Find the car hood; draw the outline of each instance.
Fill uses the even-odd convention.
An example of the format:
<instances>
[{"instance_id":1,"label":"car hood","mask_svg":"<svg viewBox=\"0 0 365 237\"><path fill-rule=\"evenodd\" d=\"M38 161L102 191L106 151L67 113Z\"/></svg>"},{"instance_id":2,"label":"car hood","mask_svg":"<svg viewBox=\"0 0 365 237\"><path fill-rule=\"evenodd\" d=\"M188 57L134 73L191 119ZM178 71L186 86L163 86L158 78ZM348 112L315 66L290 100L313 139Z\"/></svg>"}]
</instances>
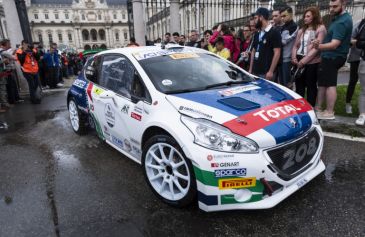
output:
<instances>
[{"instance_id":1,"label":"car hood","mask_svg":"<svg viewBox=\"0 0 365 237\"><path fill-rule=\"evenodd\" d=\"M252 82L240 85L235 85L231 87L170 95L166 95L166 99L182 114L196 118L202 118L213 121L230 129L233 133L253 139L261 147L267 147L282 143L296 138L310 129L315 118L312 107L306 100L296 95L293 97L294 93L288 93L273 84L261 79Z\"/></svg>"}]
</instances>

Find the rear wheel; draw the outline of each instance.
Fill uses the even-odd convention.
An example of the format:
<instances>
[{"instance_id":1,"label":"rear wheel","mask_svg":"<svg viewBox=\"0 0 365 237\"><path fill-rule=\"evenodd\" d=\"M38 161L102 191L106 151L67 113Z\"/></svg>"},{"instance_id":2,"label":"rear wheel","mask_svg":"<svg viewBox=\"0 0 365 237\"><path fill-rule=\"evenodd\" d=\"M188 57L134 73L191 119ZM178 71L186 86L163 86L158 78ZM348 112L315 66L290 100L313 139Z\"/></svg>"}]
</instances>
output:
<instances>
[{"instance_id":1,"label":"rear wheel","mask_svg":"<svg viewBox=\"0 0 365 237\"><path fill-rule=\"evenodd\" d=\"M196 198L196 183L192 165L189 159L187 159L182 150L175 140L171 137L166 135L157 135L148 140L143 150L142 161L145 178L155 194L165 202L173 206L182 207L191 203Z\"/></svg>"},{"instance_id":2,"label":"rear wheel","mask_svg":"<svg viewBox=\"0 0 365 237\"><path fill-rule=\"evenodd\" d=\"M74 131L75 132L80 135L85 134L87 130L86 121L87 121L86 116L82 114L82 113L77 107L75 100L72 98L71 98L68 103L68 105L69 115L72 127Z\"/></svg>"}]
</instances>

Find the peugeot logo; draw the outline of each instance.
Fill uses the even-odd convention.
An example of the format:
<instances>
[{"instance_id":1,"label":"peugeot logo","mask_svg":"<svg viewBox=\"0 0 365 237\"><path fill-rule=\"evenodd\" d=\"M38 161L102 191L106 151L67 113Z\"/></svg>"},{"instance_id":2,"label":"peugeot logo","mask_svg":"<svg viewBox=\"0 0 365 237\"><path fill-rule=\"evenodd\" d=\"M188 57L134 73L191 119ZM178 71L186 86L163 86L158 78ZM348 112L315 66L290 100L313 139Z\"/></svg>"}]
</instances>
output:
<instances>
[{"instance_id":1,"label":"peugeot logo","mask_svg":"<svg viewBox=\"0 0 365 237\"><path fill-rule=\"evenodd\" d=\"M239 118L236 119L237 122L242 124L247 125L247 121L243 119Z\"/></svg>"},{"instance_id":2,"label":"peugeot logo","mask_svg":"<svg viewBox=\"0 0 365 237\"><path fill-rule=\"evenodd\" d=\"M293 119L295 118L289 118L289 123L290 123L292 128L295 128L297 126L297 122Z\"/></svg>"}]
</instances>

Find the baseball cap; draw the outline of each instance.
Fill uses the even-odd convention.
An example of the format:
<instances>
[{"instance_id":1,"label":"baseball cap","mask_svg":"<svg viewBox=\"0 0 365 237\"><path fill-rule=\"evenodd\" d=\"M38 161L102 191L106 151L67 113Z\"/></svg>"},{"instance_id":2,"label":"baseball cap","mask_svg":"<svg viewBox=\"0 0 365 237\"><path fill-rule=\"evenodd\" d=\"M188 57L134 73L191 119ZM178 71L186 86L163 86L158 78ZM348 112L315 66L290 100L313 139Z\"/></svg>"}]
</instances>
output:
<instances>
[{"instance_id":1,"label":"baseball cap","mask_svg":"<svg viewBox=\"0 0 365 237\"><path fill-rule=\"evenodd\" d=\"M269 18L269 14L270 16L269 10L266 8L261 7L259 8L258 8L255 14L256 15L258 15L263 16L267 21Z\"/></svg>"}]
</instances>

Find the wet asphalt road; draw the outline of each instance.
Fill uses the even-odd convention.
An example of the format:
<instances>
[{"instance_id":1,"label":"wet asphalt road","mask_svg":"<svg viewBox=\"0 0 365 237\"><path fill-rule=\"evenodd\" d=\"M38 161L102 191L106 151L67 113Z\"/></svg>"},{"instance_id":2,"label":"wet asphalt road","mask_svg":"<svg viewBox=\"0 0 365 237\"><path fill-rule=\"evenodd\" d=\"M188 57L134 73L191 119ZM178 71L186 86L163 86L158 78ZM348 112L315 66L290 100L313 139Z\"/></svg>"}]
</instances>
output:
<instances>
[{"instance_id":1,"label":"wet asphalt road","mask_svg":"<svg viewBox=\"0 0 365 237\"><path fill-rule=\"evenodd\" d=\"M10 126L7 131L0 131L0 236L163 236L365 236L365 143L326 138L323 159L328 167L326 171L293 195L274 208L267 210L206 213L202 211L195 205L185 209L175 209L164 204L153 195L143 178L140 166L100 141L93 133L80 137L73 132L69 123L65 98L66 92L61 92L45 97L41 105L19 104L5 115L0 115L0 120L6 120Z\"/></svg>"}]
</instances>

